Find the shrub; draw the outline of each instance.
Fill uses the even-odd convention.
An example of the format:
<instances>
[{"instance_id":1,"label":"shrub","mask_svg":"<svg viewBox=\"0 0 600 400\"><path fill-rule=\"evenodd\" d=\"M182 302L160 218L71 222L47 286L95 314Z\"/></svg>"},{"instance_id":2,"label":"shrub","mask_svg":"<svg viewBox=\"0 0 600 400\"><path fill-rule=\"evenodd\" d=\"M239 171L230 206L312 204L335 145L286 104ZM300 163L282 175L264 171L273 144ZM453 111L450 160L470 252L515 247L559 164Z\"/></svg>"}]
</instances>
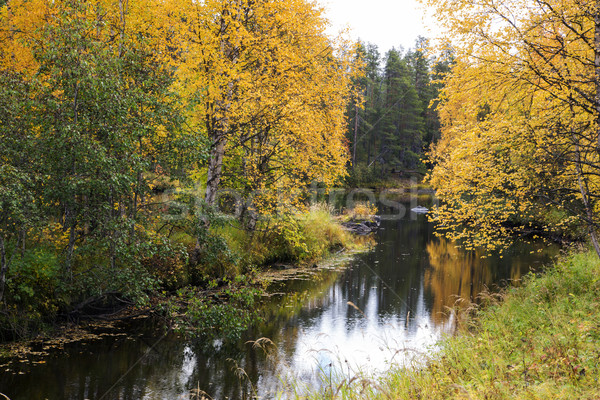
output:
<instances>
[{"instance_id":1,"label":"shrub","mask_svg":"<svg viewBox=\"0 0 600 400\"><path fill-rule=\"evenodd\" d=\"M7 290L5 299L6 309L0 320L0 324L3 328L2 336L7 335L11 338L24 337L35 333L44 327L46 322L54 318L64 303L57 295L62 284L61 277L61 267L58 256L52 249L45 246L41 246L35 249L26 251L23 257L16 257L8 271L6 286Z\"/></svg>"},{"instance_id":2,"label":"shrub","mask_svg":"<svg viewBox=\"0 0 600 400\"><path fill-rule=\"evenodd\" d=\"M210 297L205 294L199 294L196 290L189 288L180 290L177 295L177 304L184 304L183 309L178 310L179 306L172 307L179 330L190 334L196 338L203 339L204 343L209 344L216 339L223 340L224 344L232 344L239 340L242 334L254 323L260 320L258 309L256 305L256 299L261 295L262 290L254 286L252 278L244 275L240 275L227 282L227 286L217 291ZM218 284L214 280L211 285L213 290Z\"/></svg>"}]
</instances>

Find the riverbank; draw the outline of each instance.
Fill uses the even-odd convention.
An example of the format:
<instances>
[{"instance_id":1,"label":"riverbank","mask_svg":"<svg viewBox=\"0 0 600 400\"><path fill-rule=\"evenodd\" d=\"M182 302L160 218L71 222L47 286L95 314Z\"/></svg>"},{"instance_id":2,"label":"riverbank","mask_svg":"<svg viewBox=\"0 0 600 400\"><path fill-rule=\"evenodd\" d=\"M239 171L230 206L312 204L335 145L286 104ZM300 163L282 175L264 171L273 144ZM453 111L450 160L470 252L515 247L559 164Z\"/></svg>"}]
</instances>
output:
<instances>
[{"instance_id":1,"label":"riverbank","mask_svg":"<svg viewBox=\"0 0 600 400\"><path fill-rule=\"evenodd\" d=\"M600 262L592 252L572 254L560 260L552 267L540 274L530 274L524 280L523 286L511 289L501 295L482 295L482 307L474 306L458 317L460 334L442 341L434 355L426 359L425 365L415 365L410 368L398 368L379 378L346 380L337 386L330 398L361 399L365 398L376 399L400 398L405 399L539 399L543 398L562 399L598 399L600 368L600 278ZM322 398L323 393L309 395L308 398Z\"/></svg>"},{"instance_id":2,"label":"riverbank","mask_svg":"<svg viewBox=\"0 0 600 400\"><path fill-rule=\"evenodd\" d=\"M316 270L331 263L343 254L351 254L371 248L373 238L353 235L342 224L348 221L370 220L364 213L374 211L358 202L354 209L336 217L327 206L319 205L281 221L271 221L271 229L262 229L254 235L231 223L214 226L208 241L215 252L211 258L195 259L196 264L182 260L154 259L144 265L154 278L153 285L143 289L146 301L138 304L122 293L103 294L82 302L82 306L70 307L70 319L56 314L36 314L36 318L30 318L21 311L19 320L7 313L4 318L13 317L11 323L14 330L36 323L36 329L24 330L14 339L0 346L0 358L14 357L26 360L30 356L44 356L46 350L39 352L38 348L56 348L56 343L64 343L95 338L98 327L142 317L159 317L170 328L205 338L223 338L235 341L258 317L255 301L262 295L269 281L282 278L306 269ZM174 237L184 246L191 239L180 233ZM42 298L40 302L55 302L54 298Z\"/></svg>"},{"instance_id":3,"label":"riverbank","mask_svg":"<svg viewBox=\"0 0 600 400\"><path fill-rule=\"evenodd\" d=\"M372 251L359 254L339 267L328 267L324 260L295 271L282 262L276 270L262 271L258 276L277 275L257 304L263 321L253 327L231 348L220 347L220 341L198 340L172 333L162 340L164 332L144 332L142 337L127 329L121 331L129 336L110 337L87 344L74 343L44 359L44 364L23 363L12 373L0 374L0 387L11 387L11 399L47 397L79 400L83 391L91 398L99 398L111 389L110 397L118 397L118 393L135 393L135 398L187 398L190 392L199 388L215 399L276 398L279 391L290 393L288 378L295 378L300 390L320 388L321 370L326 376L350 365L353 371L386 371L392 358L396 362L404 359L404 353L396 351L408 347L421 353L438 341L444 333L451 330L450 321L443 311L454 303L454 294L469 299L469 293L477 294L487 287L493 290L509 281L519 280L533 266L547 264L552 256L545 245L520 244L506 251L503 258L496 255L480 258L486 254L457 249L444 239L434 235L434 227L423 215L410 213L396 220L382 219L381 227L375 236L376 244ZM68 388L68 392L54 395L57 388ZM139 327L143 320L134 320L134 327ZM52 371L64 371L58 378ZM349 360L341 366L336 360ZM238 376L241 368L245 373L243 377ZM206 344L214 346L206 350Z\"/></svg>"},{"instance_id":4,"label":"riverbank","mask_svg":"<svg viewBox=\"0 0 600 400\"><path fill-rule=\"evenodd\" d=\"M190 335L202 339L218 339L222 343L233 342L251 324L257 323L256 318L262 318L259 306L261 296L268 299L272 294L268 294L270 286L309 276L315 277L322 273L342 270L355 255L369 250L374 242L373 238L361 238L363 245L352 250L343 250L323 258L319 262L308 265L279 265L239 278L235 281L219 288L205 289L187 287L173 294L158 294L150 299L150 306L140 307L130 306L116 312L108 318L90 319L76 324L72 323L61 324L34 337L22 340L0 344L0 370L12 371L14 366L22 363L32 365L43 364L48 357L64 350L65 346L71 346L78 343L83 344L118 336L128 337L140 329L136 325L145 325L155 327L163 333L169 332L178 333L183 337ZM221 321L214 321L215 313L219 314ZM202 306L212 304L211 309Z\"/></svg>"}]
</instances>

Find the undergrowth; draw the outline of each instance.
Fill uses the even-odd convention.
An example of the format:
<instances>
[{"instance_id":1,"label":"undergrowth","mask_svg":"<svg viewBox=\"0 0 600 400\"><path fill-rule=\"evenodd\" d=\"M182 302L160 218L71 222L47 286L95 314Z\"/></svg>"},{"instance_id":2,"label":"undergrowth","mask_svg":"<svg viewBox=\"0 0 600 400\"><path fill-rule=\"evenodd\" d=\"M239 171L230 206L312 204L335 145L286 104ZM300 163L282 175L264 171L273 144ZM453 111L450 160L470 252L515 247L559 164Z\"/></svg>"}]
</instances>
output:
<instances>
[{"instance_id":1,"label":"undergrowth","mask_svg":"<svg viewBox=\"0 0 600 400\"><path fill-rule=\"evenodd\" d=\"M230 281L226 282L225 286L219 288L216 279L211 285L211 289L205 292L200 291L196 288L188 287L178 290L176 295L161 304L161 309L174 324L175 330L201 340L208 347L212 347L215 340L227 346L235 343L248 328L261 320L256 302L262 293L262 288L253 275L241 275Z\"/></svg>"},{"instance_id":2,"label":"undergrowth","mask_svg":"<svg viewBox=\"0 0 600 400\"><path fill-rule=\"evenodd\" d=\"M219 228L217 234L221 235L227 242L230 248L238 254L241 261L244 265L263 266L279 262L305 264L313 263L325 257L330 253L343 249L354 249L361 246L358 240L342 227L327 205L323 204L312 205L308 211L295 214L288 214L275 217L262 221L253 233L240 228L238 221L234 221Z\"/></svg>"},{"instance_id":3,"label":"undergrowth","mask_svg":"<svg viewBox=\"0 0 600 400\"><path fill-rule=\"evenodd\" d=\"M123 239L123 246L116 248L115 264L111 266L108 249L95 242L82 241L74 253L70 276L65 276L63 255L66 237L63 231L52 226L44 228L37 241L29 240L29 247L19 252L8 272L6 293L3 300L5 306L0 311L0 341L23 340L47 332L51 333L57 323L74 322L112 314L124 307L147 307L171 296L185 308L189 315L182 325L195 326L197 332L212 332L235 338L251 324L256 315L245 312L254 307L254 298L257 294L252 285L242 285L235 283L259 267L267 268L276 263L312 265L332 253L344 249L355 249L361 246L358 240L344 230L327 205L318 204L306 211L274 216L260 220L256 230L245 230L239 220L222 215L209 214L210 228L205 227L198 216L159 220L144 237L139 231L130 243ZM195 294L209 292L219 289L220 299L197 298ZM179 204L187 204L178 198ZM14 253L21 249L10 249Z\"/></svg>"}]
</instances>

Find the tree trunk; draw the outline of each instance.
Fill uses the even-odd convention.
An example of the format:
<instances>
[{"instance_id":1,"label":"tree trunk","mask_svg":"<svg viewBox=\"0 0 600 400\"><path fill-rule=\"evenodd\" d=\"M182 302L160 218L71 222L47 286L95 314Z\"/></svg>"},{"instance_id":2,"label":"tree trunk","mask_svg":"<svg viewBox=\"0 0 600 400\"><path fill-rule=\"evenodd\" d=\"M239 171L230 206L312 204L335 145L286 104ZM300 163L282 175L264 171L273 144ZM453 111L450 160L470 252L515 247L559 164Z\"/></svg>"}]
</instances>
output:
<instances>
[{"instance_id":1,"label":"tree trunk","mask_svg":"<svg viewBox=\"0 0 600 400\"><path fill-rule=\"evenodd\" d=\"M229 82L227 88L227 92L223 99L216 101L216 110L221 111L221 115L217 121L212 121L212 129L209 130L210 135L213 140L209 162L205 200L206 205L210 206L214 206L218 189L220 183L225 149L227 142L227 136L229 128L229 118L230 103L233 96L234 82ZM236 64L236 52L230 49L231 45L227 37L228 25L224 20L221 20L220 35L221 35L220 48L221 56L229 60L232 64ZM226 13L230 10L223 10ZM205 222L208 227L208 221Z\"/></svg>"},{"instance_id":2,"label":"tree trunk","mask_svg":"<svg viewBox=\"0 0 600 400\"><path fill-rule=\"evenodd\" d=\"M578 183L585 209L587 226L591 241L598 256L600 259L600 244L598 240L594 215L594 210L589 189L583 169L582 164L580 146L577 138L574 134L572 137L575 145L576 169L578 179Z\"/></svg>"},{"instance_id":3,"label":"tree trunk","mask_svg":"<svg viewBox=\"0 0 600 400\"><path fill-rule=\"evenodd\" d=\"M22 229L20 233L21 247L21 258L22 260L25 256L26 248L26 236L27 232L26 229Z\"/></svg>"},{"instance_id":4,"label":"tree trunk","mask_svg":"<svg viewBox=\"0 0 600 400\"><path fill-rule=\"evenodd\" d=\"M116 272L116 246L115 242L116 238L114 238L111 240L110 249L110 256L111 270L114 272ZM112 234L115 235L115 233Z\"/></svg>"},{"instance_id":5,"label":"tree trunk","mask_svg":"<svg viewBox=\"0 0 600 400\"><path fill-rule=\"evenodd\" d=\"M352 168L354 169L356 165L357 140L359 124L359 109L357 104L355 107L355 121L354 134L353 147L353 151Z\"/></svg>"},{"instance_id":6,"label":"tree trunk","mask_svg":"<svg viewBox=\"0 0 600 400\"><path fill-rule=\"evenodd\" d=\"M368 139L367 156L367 165L370 166L371 162L371 151L372 139L370 136L372 135L369 135Z\"/></svg>"},{"instance_id":7,"label":"tree trunk","mask_svg":"<svg viewBox=\"0 0 600 400\"><path fill-rule=\"evenodd\" d=\"M254 212L250 211L247 215L248 215L247 220L245 225L245 229L249 232L254 232L256 229L257 224L258 220L258 215Z\"/></svg>"},{"instance_id":8,"label":"tree trunk","mask_svg":"<svg viewBox=\"0 0 600 400\"><path fill-rule=\"evenodd\" d=\"M225 148L227 141L224 134L220 134L215 137L211 150L208 170L206 191L205 196L205 203L209 206L214 206L221 178Z\"/></svg>"},{"instance_id":9,"label":"tree trunk","mask_svg":"<svg viewBox=\"0 0 600 400\"><path fill-rule=\"evenodd\" d=\"M123 55L123 44L125 37L126 18L125 18L128 12L128 0L122 1L124 0L119 0L119 7L121 24L120 31L119 56L120 57L124 56Z\"/></svg>"},{"instance_id":10,"label":"tree trunk","mask_svg":"<svg viewBox=\"0 0 600 400\"><path fill-rule=\"evenodd\" d=\"M136 188L134 192L133 204L130 213L129 217L131 220L130 237L128 238L128 242L131 243L135 234L135 222L137 219L138 204L139 200L137 199L143 199L143 195L141 194L142 180L143 179L141 170L137 172L137 181ZM142 148L141 144L139 148ZM141 143L141 138L140 141Z\"/></svg>"},{"instance_id":11,"label":"tree trunk","mask_svg":"<svg viewBox=\"0 0 600 400\"><path fill-rule=\"evenodd\" d=\"M73 224L70 228L69 241L67 249L67 253L66 257L65 268L66 275L70 281L72 278L72 257L73 255L76 236L76 230Z\"/></svg>"},{"instance_id":12,"label":"tree trunk","mask_svg":"<svg viewBox=\"0 0 600 400\"><path fill-rule=\"evenodd\" d=\"M234 81L230 81L227 86L227 91L221 99L216 101L216 110L215 115L219 115L218 120L210 120L214 115L209 117L209 134L212 140L212 144L208 170L205 197L205 204L210 207L214 206L221 179L223 163L230 126L229 115L234 92ZM228 32L232 27L222 18L220 29L220 50L221 56L232 64L236 64L237 60L237 49L233 48L229 40ZM202 222L207 230L210 226L210 221L205 216ZM229 14L231 10L225 9L223 14ZM239 16L239 7L236 15Z\"/></svg>"},{"instance_id":13,"label":"tree trunk","mask_svg":"<svg viewBox=\"0 0 600 400\"><path fill-rule=\"evenodd\" d=\"M600 0L596 0L596 7L594 16L595 30L594 47L595 57L594 61L595 67L595 84L596 92L595 101L597 129L597 151L600 155ZM598 241L597 233L594 221L594 210L590 200L591 198L587 189L587 185L584 185L583 178L582 169L580 161L579 149L577 149L578 153L578 167L579 183L586 209L587 214L590 221L588 226L591 240L598 256L600 259L600 245Z\"/></svg>"},{"instance_id":14,"label":"tree trunk","mask_svg":"<svg viewBox=\"0 0 600 400\"><path fill-rule=\"evenodd\" d=\"M0 302L2 302L3 297L5 288L7 271L8 269L8 265L6 257L6 251L4 238L0 236Z\"/></svg>"}]
</instances>

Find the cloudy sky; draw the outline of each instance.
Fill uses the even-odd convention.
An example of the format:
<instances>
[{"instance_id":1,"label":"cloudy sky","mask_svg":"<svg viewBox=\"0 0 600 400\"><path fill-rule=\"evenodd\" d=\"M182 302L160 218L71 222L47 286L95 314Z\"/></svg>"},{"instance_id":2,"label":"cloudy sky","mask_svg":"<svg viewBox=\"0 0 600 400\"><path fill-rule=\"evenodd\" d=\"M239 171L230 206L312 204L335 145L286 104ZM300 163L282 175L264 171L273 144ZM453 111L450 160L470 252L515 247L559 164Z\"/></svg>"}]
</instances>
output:
<instances>
[{"instance_id":1,"label":"cloudy sky","mask_svg":"<svg viewBox=\"0 0 600 400\"><path fill-rule=\"evenodd\" d=\"M333 29L337 31L348 25L352 30L352 36L378 45L381 53L393 47L403 46L405 49L413 47L416 37L420 35L428 37L434 36L435 30L429 31L425 25L434 30L431 18L425 18L425 10L414 0L318 0L327 10L327 15L333 25Z\"/></svg>"}]
</instances>

